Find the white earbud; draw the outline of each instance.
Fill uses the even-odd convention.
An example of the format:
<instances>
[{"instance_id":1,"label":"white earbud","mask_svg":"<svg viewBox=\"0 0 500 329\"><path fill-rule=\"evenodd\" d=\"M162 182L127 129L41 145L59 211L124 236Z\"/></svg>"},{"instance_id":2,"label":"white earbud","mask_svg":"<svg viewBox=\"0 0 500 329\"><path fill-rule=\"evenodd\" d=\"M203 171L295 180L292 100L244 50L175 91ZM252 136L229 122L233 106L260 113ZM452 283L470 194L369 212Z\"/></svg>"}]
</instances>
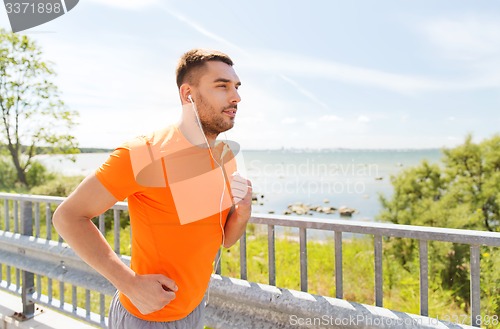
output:
<instances>
[{"instance_id":1,"label":"white earbud","mask_svg":"<svg viewBox=\"0 0 500 329\"><path fill-rule=\"evenodd\" d=\"M191 95L187 95L189 96L187 97L190 102L193 103L193 101Z\"/></svg>"}]
</instances>

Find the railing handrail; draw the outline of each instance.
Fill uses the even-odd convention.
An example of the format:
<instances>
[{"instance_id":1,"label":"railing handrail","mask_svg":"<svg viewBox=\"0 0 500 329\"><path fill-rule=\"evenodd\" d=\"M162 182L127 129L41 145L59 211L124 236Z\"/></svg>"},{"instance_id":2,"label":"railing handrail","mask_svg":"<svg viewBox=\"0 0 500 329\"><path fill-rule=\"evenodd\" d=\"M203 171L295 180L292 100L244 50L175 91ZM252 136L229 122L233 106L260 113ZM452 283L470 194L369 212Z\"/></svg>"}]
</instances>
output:
<instances>
[{"instance_id":1,"label":"railing handrail","mask_svg":"<svg viewBox=\"0 0 500 329\"><path fill-rule=\"evenodd\" d=\"M42 195L26 194L10 193L0 192L0 199L14 200L19 201L44 202L54 203L55 204L59 204L63 202L66 198L66 197ZM128 203L126 202L118 201L111 209L128 210Z\"/></svg>"},{"instance_id":2,"label":"railing handrail","mask_svg":"<svg viewBox=\"0 0 500 329\"><path fill-rule=\"evenodd\" d=\"M384 222L360 221L345 219L302 218L302 217L288 215L284 218L278 215L264 214L253 214L250 221L252 223L301 228L353 233L396 237L407 238L411 238L420 240L437 241L459 243L475 245L500 246L500 232L496 232L447 228L386 223Z\"/></svg>"},{"instance_id":3,"label":"railing handrail","mask_svg":"<svg viewBox=\"0 0 500 329\"><path fill-rule=\"evenodd\" d=\"M368 221L360 221L345 219L311 218L305 218L297 216L264 214L254 213L250 220L251 223L321 230L385 236L416 239L420 240L450 242L475 245L500 246L500 232L495 232L461 229L421 226ZM12 194L0 192L0 199L37 202L47 202L59 204L64 201L65 197L46 196L42 195ZM128 210L128 202L118 202L110 209L124 210Z\"/></svg>"},{"instance_id":4,"label":"railing handrail","mask_svg":"<svg viewBox=\"0 0 500 329\"><path fill-rule=\"evenodd\" d=\"M23 235L21 234L0 230L0 259L8 260L8 263L19 269L41 275L46 275L49 267L51 276L63 278L65 282L104 294L113 295L115 289L104 277L99 274L92 268L80 259L72 249L66 243ZM118 255L121 261L128 266L130 265L130 256Z\"/></svg>"}]
</instances>

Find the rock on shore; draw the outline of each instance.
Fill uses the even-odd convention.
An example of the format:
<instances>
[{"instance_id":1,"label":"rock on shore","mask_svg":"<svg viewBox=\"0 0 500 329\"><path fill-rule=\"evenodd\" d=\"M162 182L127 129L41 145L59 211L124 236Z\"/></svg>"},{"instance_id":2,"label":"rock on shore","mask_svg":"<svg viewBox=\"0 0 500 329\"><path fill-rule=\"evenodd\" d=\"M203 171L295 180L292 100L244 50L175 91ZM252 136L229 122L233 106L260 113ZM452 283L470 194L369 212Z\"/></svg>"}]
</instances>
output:
<instances>
[{"instance_id":1,"label":"rock on shore","mask_svg":"<svg viewBox=\"0 0 500 329\"><path fill-rule=\"evenodd\" d=\"M333 214L339 212L340 216L344 217L348 217L352 216L352 214L357 212L356 209L351 208L344 206L338 208L328 205L331 201L325 198L322 202L326 205L312 205L306 204L302 202L298 202L288 205L287 209L282 213L285 215L290 215L294 214L299 215L312 215L315 213ZM255 204L263 205L264 195L259 193L252 192L252 203ZM273 210L269 210L268 213L273 214L276 212Z\"/></svg>"},{"instance_id":2,"label":"rock on shore","mask_svg":"<svg viewBox=\"0 0 500 329\"><path fill-rule=\"evenodd\" d=\"M291 204L290 204L284 212L285 215L289 215L293 214L302 215L312 214L314 212L329 214L334 214L337 210L338 209L332 206L310 205L305 204L300 202L297 203Z\"/></svg>"},{"instance_id":3,"label":"rock on shore","mask_svg":"<svg viewBox=\"0 0 500 329\"><path fill-rule=\"evenodd\" d=\"M357 211L355 209L343 206L339 208L339 212L340 216L343 216L348 217L353 216L351 215Z\"/></svg>"}]
</instances>

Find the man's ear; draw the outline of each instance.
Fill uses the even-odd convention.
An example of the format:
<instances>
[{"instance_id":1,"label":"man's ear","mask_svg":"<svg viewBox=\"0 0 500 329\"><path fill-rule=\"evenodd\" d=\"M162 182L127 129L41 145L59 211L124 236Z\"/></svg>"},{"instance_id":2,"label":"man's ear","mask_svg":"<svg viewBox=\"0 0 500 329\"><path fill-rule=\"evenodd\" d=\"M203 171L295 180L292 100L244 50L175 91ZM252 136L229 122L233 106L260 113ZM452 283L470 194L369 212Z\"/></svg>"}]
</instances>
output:
<instances>
[{"instance_id":1,"label":"man's ear","mask_svg":"<svg viewBox=\"0 0 500 329\"><path fill-rule=\"evenodd\" d=\"M180 96L182 104L189 103L190 103L190 101L187 97L191 95L191 90L192 90L190 85L186 83L185 83L180 86L179 91Z\"/></svg>"}]
</instances>

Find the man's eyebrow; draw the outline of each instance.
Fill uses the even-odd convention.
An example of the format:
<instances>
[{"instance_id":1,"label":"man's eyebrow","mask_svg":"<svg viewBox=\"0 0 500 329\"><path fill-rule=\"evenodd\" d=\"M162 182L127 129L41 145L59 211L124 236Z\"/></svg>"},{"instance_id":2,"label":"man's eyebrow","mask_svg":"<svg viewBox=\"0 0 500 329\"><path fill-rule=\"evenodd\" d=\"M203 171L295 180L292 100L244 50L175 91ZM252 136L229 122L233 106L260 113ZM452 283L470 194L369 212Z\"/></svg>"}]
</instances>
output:
<instances>
[{"instance_id":1,"label":"man's eyebrow","mask_svg":"<svg viewBox=\"0 0 500 329\"><path fill-rule=\"evenodd\" d=\"M232 82L232 80L224 78L218 78L214 80L214 83L220 83L220 82L224 83L228 83ZM241 84L241 82L239 81L235 83L237 84L235 85L240 86Z\"/></svg>"}]
</instances>

